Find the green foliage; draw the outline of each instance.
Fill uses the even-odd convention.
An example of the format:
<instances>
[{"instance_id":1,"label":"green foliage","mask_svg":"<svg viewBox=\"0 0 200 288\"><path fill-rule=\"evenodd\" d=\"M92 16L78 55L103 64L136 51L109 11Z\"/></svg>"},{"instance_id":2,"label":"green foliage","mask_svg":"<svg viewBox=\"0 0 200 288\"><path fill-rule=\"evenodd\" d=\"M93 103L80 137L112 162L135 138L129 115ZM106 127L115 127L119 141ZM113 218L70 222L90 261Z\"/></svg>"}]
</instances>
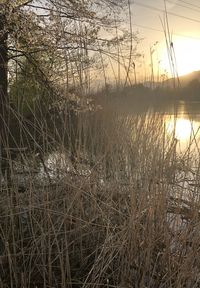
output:
<instances>
[{"instance_id":1,"label":"green foliage","mask_svg":"<svg viewBox=\"0 0 200 288\"><path fill-rule=\"evenodd\" d=\"M39 114L37 113L45 108L46 110L50 101L47 88L44 83L40 83L38 76L37 69L32 66L26 59L20 70L16 75L15 81L11 84L10 89L10 97L11 101L19 112L24 116L27 117L33 114Z\"/></svg>"}]
</instances>

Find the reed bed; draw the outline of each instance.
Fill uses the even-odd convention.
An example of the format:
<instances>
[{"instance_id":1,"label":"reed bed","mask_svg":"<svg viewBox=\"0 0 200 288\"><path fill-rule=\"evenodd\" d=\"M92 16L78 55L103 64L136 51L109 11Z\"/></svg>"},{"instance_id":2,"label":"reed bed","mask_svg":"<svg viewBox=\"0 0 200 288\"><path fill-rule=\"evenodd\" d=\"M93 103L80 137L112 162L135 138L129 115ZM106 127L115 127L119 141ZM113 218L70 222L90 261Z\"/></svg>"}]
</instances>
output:
<instances>
[{"instance_id":1,"label":"reed bed","mask_svg":"<svg viewBox=\"0 0 200 288\"><path fill-rule=\"evenodd\" d=\"M134 287L164 287L168 288L175 287L199 287L200 281L199 245L200 241L199 226L199 166L194 168L189 154L179 155L176 148L177 140L172 136L167 135L162 116L146 114L130 116L98 110L98 111L78 114L76 124L64 121L69 117L64 112L57 128L54 124L53 134L45 125L40 126L43 146L43 154L34 149L30 152L19 149L19 155L14 159L10 156L9 162L11 174L9 178L4 174L1 183L0 218L0 287L47 287L117 287L121 288ZM65 136L70 130L72 134L67 134L72 141L66 141ZM193 175L192 182L188 175Z\"/></svg>"}]
</instances>

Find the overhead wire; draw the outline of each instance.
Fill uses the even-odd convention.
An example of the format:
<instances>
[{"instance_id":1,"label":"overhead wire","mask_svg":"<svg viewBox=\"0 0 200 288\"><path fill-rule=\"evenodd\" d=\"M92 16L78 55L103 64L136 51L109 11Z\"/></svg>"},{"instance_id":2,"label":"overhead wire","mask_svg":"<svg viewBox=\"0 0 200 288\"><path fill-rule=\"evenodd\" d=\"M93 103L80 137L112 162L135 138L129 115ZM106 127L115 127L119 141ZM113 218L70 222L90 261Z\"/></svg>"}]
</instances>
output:
<instances>
[{"instance_id":1,"label":"overhead wire","mask_svg":"<svg viewBox=\"0 0 200 288\"><path fill-rule=\"evenodd\" d=\"M200 13L200 9L198 12L197 8L193 7L189 7L182 4L176 3L177 6L188 9L192 11L194 11L198 13ZM167 3L174 4L172 1L168 0L166 0Z\"/></svg>"},{"instance_id":2,"label":"overhead wire","mask_svg":"<svg viewBox=\"0 0 200 288\"><path fill-rule=\"evenodd\" d=\"M133 5L135 5L139 6L152 10L157 11L163 13L165 13L165 11L161 9L154 6L145 4L143 3L139 3L135 1L134 0ZM168 12L169 15L184 19L190 21L198 23L200 23L200 20L189 17L182 15L169 11Z\"/></svg>"},{"instance_id":3,"label":"overhead wire","mask_svg":"<svg viewBox=\"0 0 200 288\"><path fill-rule=\"evenodd\" d=\"M159 32L163 33L163 30L156 28L148 26L142 25L135 23L133 23L134 26L145 29ZM199 40L200 42L200 37L190 36L192 35L186 35L179 33L173 33L173 35L181 37L195 40Z\"/></svg>"},{"instance_id":4,"label":"overhead wire","mask_svg":"<svg viewBox=\"0 0 200 288\"><path fill-rule=\"evenodd\" d=\"M178 0L178 1L186 4L196 8L200 9L200 6L199 6L195 4L193 4L183 0Z\"/></svg>"}]
</instances>

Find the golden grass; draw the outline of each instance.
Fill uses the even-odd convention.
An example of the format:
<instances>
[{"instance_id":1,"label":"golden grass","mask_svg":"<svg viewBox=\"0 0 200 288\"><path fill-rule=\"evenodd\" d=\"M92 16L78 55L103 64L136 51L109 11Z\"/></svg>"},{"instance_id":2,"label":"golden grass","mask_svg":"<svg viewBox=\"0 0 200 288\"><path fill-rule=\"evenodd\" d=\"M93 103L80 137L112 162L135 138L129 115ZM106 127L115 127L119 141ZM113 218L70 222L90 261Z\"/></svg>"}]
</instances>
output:
<instances>
[{"instance_id":1,"label":"golden grass","mask_svg":"<svg viewBox=\"0 0 200 288\"><path fill-rule=\"evenodd\" d=\"M193 171L193 185L189 185L189 180L180 181L180 173L184 172L186 177L186 165L191 171L189 157L182 157L176 153L175 139L166 135L162 117L148 115L132 116L116 115L100 111L93 114L81 116L77 126L76 139L73 143L76 147L72 165L70 161L69 152L61 133L56 139L57 147L56 176L49 183L52 173L47 164L44 154L42 163L33 153L32 158L23 151L20 156L28 163L25 192L19 193L19 182L12 180L16 171L11 162L13 174L8 184L2 182L1 189L0 212L0 287L121 287L153 287L177 287L199 287L200 256L199 251L200 236L199 227L198 169ZM37 171L39 160L41 167L45 168L44 175L49 174L46 181L37 180L32 171L34 166ZM68 130L68 124L62 128ZM45 134L43 139L50 139ZM63 160L59 162L59 155Z\"/></svg>"}]
</instances>

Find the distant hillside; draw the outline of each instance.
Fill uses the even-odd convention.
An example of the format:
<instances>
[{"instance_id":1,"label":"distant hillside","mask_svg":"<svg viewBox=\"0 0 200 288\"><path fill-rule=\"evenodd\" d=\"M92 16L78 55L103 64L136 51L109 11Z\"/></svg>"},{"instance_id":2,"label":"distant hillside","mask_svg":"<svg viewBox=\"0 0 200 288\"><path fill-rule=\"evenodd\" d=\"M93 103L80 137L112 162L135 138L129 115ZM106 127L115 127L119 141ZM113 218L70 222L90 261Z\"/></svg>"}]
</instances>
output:
<instances>
[{"instance_id":1,"label":"distant hillside","mask_svg":"<svg viewBox=\"0 0 200 288\"><path fill-rule=\"evenodd\" d=\"M179 79L181 86L181 87L185 87L189 84L194 80L198 80L200 83L200 71L194 71L186 75L180 76ZM174 84L174 78L170 78L170 79L164 81L162 84L163 87L169 87L173 88ZM178 83L178 80L176 80L176 83Z\"/></svg>"},{"instance_id":2,"label":"distant hillside","mask_svg":"<svg viewBox=\"0 0 200 288\"><path fill-rule=\"evenodd\" d=\"M183 88L187 86L194 80L198 80L200 83L200 71L194 71L186 75L180 76L179 79L181 87ZM170 78L162 82L154 82L154 84L153 85L151 81L146 81L143 85L148 88L156 88L160 87L167 88L174 88L174 78ZM178 79L176 79L176 81L176 88L178 84Z\"/></svg>"}]
</instances>

